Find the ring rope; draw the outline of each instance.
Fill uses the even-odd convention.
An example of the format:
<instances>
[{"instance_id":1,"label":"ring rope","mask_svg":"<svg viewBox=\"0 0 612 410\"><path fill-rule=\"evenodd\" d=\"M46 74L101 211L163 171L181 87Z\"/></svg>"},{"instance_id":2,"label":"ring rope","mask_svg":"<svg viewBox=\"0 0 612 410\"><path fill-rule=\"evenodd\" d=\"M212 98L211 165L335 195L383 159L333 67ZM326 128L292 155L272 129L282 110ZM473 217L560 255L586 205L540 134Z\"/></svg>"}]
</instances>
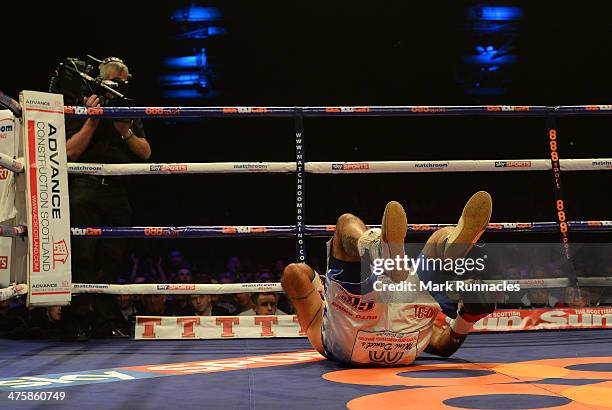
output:
<instances>
[{"instance_id":1,"label":"ring rope","mask_svg":"<svg viewBox=\"0 0 612 410\"><path fill-rule=\"evenodd\" d=\"M23 161L22 159L15 159L10 156L0 152L0 166L1 166L15 173L21 173L25 172Z\"/></svg>"},{"instance_id":2,"label":"ring rope","mask_svg":"<svg viewBox=\"0 0 612 410\"><path fill-rule=\"evenodd\" d=\"M305 162L305 172L319 174L374 173L409 173L432 172L497 172L520 171L551 171L551 161L547 159L501 159L499 160L395 161L328 162ZM296 162L213 162L209 163L155 163L143 164L137 163L119 164L67 163L68 173L106 176L129 175L190 174L213 173L289 173L296 172ZM595 171L612 170L612 158L586 158L584 159L560 159L561 171ZM14 159L7 155L0 153L0 166L16 173L24 173L24 165L20 159Z\"/></svg>"},{"instance_id":3,"label":"ring rope","mask_svg":"<svg viewBox=\"0 0 612 410\"><path fill-rule=\"evenodd\" d=\"M154 294L177 295L208 294L212 295L223 294L270 292L284 292L281 283L247 283L225 284L128 284L124 285L110 284L94 284L74 283L72 287L72 294L83 294L90 293L120 295L135 294ZM504 280L509 284L518 284L522 289L561 288L569 286L570 282L568 278L544 278L540 279L526 279ZM612 277L578 277L579 286L596 287L612 287ZM28 293L28 287L24 284L18 284L0 290L0 301L7 300L14 297ZM502 284L503 280L484 280L483 283Z\"/></svg>"},{"instance_id":4,"label":"ring rope","mask_svg":"<svg viewBox=\"0 0 612 410\"><path fill-rule=\"evenodd\" d=\"M103 238L208 238L233 237L293 237L296 233L296 225L284 225L282 226L197 226L133 227L110 227L106 226L92 227L72 227L71 232L74 237ZM535 232L546 233L557 232L558 226L556 222L502 222L500 223L490 223L487 228L487 232ZM580 231L605 232L612 231L612 221L571 221L567 224L573 229ZM335 229L335 225L305 225L305 236L331 236ZM432 232L438 229L456 225L454 224L408 224L408 232ZM380 225L373 224L369 227L380 227Z\"/></svg>"},{"instance_id":5,"label":"ring rope","mask_svg":"<svg viewBox=\"0 0 612 410\"><path fill-rule=\"evenodd\" d=\"M150 237L169 238L184 237L195 238L244 237L291 237L295 235L296 229L295 225L286 225L282 226L190 226L168 227L71 227L72 236L94 238L100 237L111 238L123 238L128 237L135 238ZM557 222L503 222L501 223L489 223L488 232L556 232ZM570 221L568 226L577 231L596 231L601 232L612 231L612 221ZM335 225L305 225L305 235L310 236L331 236L335 229ZM25 225L12 226L0 225L0 237L23 237L27 235L27 229ZM444 227L454 226L454 224L409 224L407 229L411 232L431 232ZM370 227L381 227L374 224Z\"/></svg>"},{"instance_id":6,"label":"ring rope","mask_svg":"<svg viewBox=\"0 0 612 410\"><path fill-rule=\"evenodd\" d=\"M209 107L97 107L65 106L64 111L67 116L83 117L130 118L159 118L176 117L189 118L218 117L294 117L296 110L300 110L304 117L347 116L436 116L470 115L485 116L543 116L552 112L560 116L608 114L612 113L612 105L541 106L516 106L489 105L485 106L344 106L312 107L269 107L247 106Z\"/></svg>"},{"instance_id":7,"label":"ring rope","mask_svg":"<svg viewBox=\"0 0 612 410\"><path fill-rule=\"evenodd\" d=\"M27 236L27 227L24 225L10 226L4 225L0 225L0 237L23 237Z\"/></svg>"},{"instance_id":8,"label":"ring rope","mask_svg":"<svg viewBox=\"0 0 612 410\"><path fill-rule=\"evenodd\" d=\"M304 169L306 173L325 174L370 173L410 173L433 172L496 172L519 171L551 171L551 161L546 159L516 160L503 159L499 160L400 161L338 162L307 162ZM84 174L109 176L114 175L142 175L220 173L285 173L296 172L296 162L255 162L245 163L219 162L217 163L178 163L156 164L112 164L68 163L68 171L72 174ZM561 169L565 171L589 171L612 170L612 158L589 158L585 159L569 159L561 160Z\"/></svg>"}]
</instances>

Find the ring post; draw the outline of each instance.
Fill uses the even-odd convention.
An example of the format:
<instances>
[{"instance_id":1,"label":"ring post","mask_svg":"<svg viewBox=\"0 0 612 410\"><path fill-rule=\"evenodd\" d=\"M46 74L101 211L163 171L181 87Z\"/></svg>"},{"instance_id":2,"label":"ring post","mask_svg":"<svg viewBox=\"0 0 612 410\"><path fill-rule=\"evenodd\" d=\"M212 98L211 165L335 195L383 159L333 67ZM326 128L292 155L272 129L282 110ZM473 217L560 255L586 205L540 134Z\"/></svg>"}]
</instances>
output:
<instances>
[{"instance_id":1,"label":"ring post","mask_svg":"<svg viewBox=\"0 0 612 410\"><path fill-rule=\"evenodd\" d=\"M301 108L295 108L294 115L295 132L296 154L296 261L302 263L306 261L305 226L304 227L305 215L305 159L304 136L304 129L303 112Z\"/></svg>"}]
</instances>

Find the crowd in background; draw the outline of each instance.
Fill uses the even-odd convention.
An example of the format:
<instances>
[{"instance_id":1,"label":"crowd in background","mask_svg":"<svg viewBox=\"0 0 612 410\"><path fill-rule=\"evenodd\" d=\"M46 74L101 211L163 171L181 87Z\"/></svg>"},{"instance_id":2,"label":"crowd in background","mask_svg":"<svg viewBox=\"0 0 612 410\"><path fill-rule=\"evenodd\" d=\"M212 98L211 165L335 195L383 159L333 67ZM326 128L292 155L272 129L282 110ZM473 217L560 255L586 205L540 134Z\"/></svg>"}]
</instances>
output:
<instances>
[{"instance_id":1,"label":"crowd in background","mask_svg":"<svg viewBox=\"0 0 612 410\"><path fill-rule=\"evenodd\" d=\"M111 301L117 320L99 325L87 337L129 336L133 318L137 315L150 316L192 316L281 315L296 313L289 300L283 293L238 293L222 295L95 295ZM189 260L180 249L172 249L165 255L141 256L131 253L127 271L112 281L117 284L194 284L269 283L279 282L287 261L280 259L268 265L244 263L239 256L229 256L225 262L224 268L217 272L204 271L195 263ZM24 296L0 302L0 337L19 338L63 338L66 319L62 320L63 307L26 308ZM610 292L604 287L581 288L579 295L574 288L529 288L512 296L499 300L498 309L589 307L610 305ZM540 279L562 277L562 271L551 271L544 265L522 266L504 264L500 272L494 275L494 279ZM609 268L603 275L612 276Z\"/></svg>"}]
</instances>

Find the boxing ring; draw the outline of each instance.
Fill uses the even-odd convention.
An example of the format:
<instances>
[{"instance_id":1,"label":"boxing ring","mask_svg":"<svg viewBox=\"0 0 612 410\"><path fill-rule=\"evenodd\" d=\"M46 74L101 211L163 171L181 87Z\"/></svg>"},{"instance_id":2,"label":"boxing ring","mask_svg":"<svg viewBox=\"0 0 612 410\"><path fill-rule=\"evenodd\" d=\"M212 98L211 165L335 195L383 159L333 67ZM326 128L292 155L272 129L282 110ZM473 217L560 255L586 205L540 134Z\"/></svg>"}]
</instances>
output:
<instances>
[{"instance_id":1,"label":"boxing ring","mask_svg":"<svg viewBox=\"0 0 612 410\"><path fill-rule=\"evenodd\" d=\"M163 408L174 406L210 408L271 409L281 408L360 409L374 408L449 409L612 409L612 307L605 311L601 329L473 333L459 351L447 360L423 353L412 366L382 369L347 369L314 353L306 339L293 337L219 338L212 340L146 340L146 335L138 340L97 340L86 343L46 341L1 341L0 402L15 408L35 408L44 404L69 409L93 404L105 408ZM296 162L123 164L68 163L68 172L103 176L218 173L295 173L296 214L294 224L262 226L157 226L141 227L71 226L73 238L232 238L295 237L296 262L307 261L306 237L332 235L334 225L307 225L304 218L307 208L305 174L401 173L416 172L510 172L533 171L549 172L553 182L555 221L497 222L489 224L489 232L557 232L561 243L570 247L572 231L612 232L612 220L574 220L566 213L561 178L565 172L612 170L612 158L559 159L556 120L559 116L612 115L612 105L583 106L369 107L109 107L98 108L64 107L66 117L132 118L283 117L294 119ZM438 160L426 161L307 162L305 151L305 119L312 117L352 117L357 116L421 117L426 116L533 116L545 119L549 159ZM279 283L211 285L112 285L72 283L72 293L199 294L274 291L282 291ZM24 164L8 156L0 154L0 165L16 173L24 172ZM409 232L430 232L453 224L423 223L409 225ZM2 226L1 236L27 236L28 226ZM3 289L1 299L27 292L27 287ZM590 278L567 278L567 285L589 283ZM532 286L550 287L559 285L545 280ZM43 394L64 393L64 398L52 394L43 400ZM575 312L583 321L588 312Z\"/></svg>"},{"instance_id":2,"label":"boxing ring","mask_svg":"<svg viewBox=\"0 0 612 410\"><path fill-rule=\"evenodd\" d=\"M142 408L161 409L170 406L213 409L278 409L291 407L298 409L363 409L378 408L401 409L609 409L611 404L612 364L610 330L578 330L580 331L471 334L455 356L445 360L423 353L412 366L386 369L346 369L333 362L315 357L306 339L163 341L93 340L87 343L47 341L2 341L0 380L1 403L9 408L82 408L87 405L105 408ZM11 393L64 392L65 400L11 400L6 397ZM36 387L10 387L28 383Z\"/></svg>"}]
</instances>

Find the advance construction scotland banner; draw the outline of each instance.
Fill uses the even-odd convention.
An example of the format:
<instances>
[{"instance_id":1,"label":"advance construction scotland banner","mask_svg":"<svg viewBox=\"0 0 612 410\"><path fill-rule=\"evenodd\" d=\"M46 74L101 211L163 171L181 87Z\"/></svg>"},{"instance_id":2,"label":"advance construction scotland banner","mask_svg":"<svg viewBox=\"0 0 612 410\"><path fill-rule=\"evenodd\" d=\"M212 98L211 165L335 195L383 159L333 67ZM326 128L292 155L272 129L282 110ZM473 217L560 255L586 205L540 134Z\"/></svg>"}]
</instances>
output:
<instances>
[{"instance_id":1,"label":"advance construction scotland banner","mask_svg":"<svg viewBox=\"0 0 612 410\"><path fill-rule=\"evenodd\" d=\"M71 283L70 228L64 111L62 95L30 91L23 91L20 96L23 115L24 157L26 176L26 195L29 251L28 262L28 281L29 285L28 304L36 306L67 305L71 300Z\"/></svg>"}]
</instances>

